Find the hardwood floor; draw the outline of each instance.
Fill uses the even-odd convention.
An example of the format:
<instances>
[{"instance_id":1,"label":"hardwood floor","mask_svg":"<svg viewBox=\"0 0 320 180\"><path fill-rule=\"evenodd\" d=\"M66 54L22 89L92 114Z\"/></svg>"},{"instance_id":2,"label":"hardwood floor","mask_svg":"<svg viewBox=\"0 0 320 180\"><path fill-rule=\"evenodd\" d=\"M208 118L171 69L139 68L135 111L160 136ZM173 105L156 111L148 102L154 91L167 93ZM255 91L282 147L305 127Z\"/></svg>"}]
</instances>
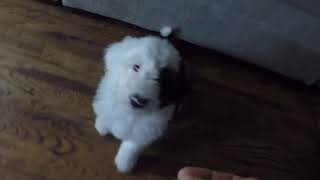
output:
<instances>
[{"instance_id":1,"label":"hardwood floor","mask_svg":"<svg viewBox=\"0 0 320 180\"><path fill-rule=\"evenodd\" d=\"M120 39L126 35L144 35L149 33L138 28L113 20L65 8L54 6L35 0L0 0L0 161L0 180L97 180L110 179L115 180L174 179L179 168L188 165L199 166L260 177L266 180L276 179L283 180L320 179L318 173L319 163L320 96L319 89L294 82L268 71L223 55L179 41L175 43L192 69L192 91L183 110L176 116L169 129L167 135L144 153L134 174L122 174L117 172L113 164L113 159L119 145L118 141L110 137L101 138L93 127L94 117L91 106L91 101L98 81L102 74L101 52L104 46Z\"/></svg>"}]
</instances>

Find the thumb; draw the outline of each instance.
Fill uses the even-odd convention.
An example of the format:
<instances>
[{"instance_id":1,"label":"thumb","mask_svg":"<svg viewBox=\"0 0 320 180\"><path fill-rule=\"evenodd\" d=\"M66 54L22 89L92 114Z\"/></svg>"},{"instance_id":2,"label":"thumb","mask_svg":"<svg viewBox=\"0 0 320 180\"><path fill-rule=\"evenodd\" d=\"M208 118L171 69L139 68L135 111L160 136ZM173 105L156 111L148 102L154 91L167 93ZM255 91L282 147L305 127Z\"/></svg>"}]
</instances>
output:
<instances>
[{"instance_id":1,"label":"thumb","mask_svg":"<svg viewBox=\"0 0 320 180\"><path fill-rule=\"evenodd\" d=\"M178 179L181 180L259 180L255 178L245 178L237 176L232 174L219 172L215 171L212 171L208 169L199 168L195 167L188 167L181 169L178 174Z\"/></svg>"}]
</instances>

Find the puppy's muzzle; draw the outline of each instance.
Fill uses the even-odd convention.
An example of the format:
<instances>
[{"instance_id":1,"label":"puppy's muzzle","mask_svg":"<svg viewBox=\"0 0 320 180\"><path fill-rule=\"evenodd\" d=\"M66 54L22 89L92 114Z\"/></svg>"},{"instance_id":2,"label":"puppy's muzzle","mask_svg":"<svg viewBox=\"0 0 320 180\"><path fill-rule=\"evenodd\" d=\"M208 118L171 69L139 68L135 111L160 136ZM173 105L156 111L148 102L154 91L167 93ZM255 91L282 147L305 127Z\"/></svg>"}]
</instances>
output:
<instances>
[{"instance_id":1,"label":"puppy's muzzle","mask_svg":"<svg viewBox=\"0 0 320 180\"><path fill-rule=\"evenodd\" d=\"M143 98L139 95L135 94L136 95L131 95L130 98L130 102L132 107L137 108L142 108L146 106L149 100L145 98Z\"/></svg>"}]
</instances>

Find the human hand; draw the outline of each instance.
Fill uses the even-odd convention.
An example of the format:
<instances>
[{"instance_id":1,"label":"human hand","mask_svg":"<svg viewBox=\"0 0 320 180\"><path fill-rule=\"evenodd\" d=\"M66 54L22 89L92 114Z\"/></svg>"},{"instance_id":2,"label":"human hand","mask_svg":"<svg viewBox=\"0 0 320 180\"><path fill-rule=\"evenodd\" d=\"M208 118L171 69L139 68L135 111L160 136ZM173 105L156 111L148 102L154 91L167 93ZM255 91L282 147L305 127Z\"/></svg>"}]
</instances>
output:
<instances>
[{"instance_id":1,"label":"human hand","mask_svg":"<svg viewBox=\"0 0 320 180\"><path fill-rule=\"evenodd\" d=\"M178 173L178 179L181 180L259 180L256 178L251 178L253 177L246 178L242 177L232 174L214 171L207 169L195 167L188 167L181 169Z\"/></svg>"}]
</instances>

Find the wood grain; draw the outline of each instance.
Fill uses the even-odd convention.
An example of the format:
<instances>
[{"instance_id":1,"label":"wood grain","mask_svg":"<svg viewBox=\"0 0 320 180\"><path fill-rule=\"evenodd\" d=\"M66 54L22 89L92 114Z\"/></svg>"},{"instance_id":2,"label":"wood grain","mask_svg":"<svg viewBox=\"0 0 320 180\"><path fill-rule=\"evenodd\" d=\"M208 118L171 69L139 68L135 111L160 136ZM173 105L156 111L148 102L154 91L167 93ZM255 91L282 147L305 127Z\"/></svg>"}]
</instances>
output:
<instances>
[{"instance_id":1,"label":"wood grain","mask_svg":"<svg viewBox=\"0 0 320 180\"><path fill-rule=\"evenodd\" d=\"M106 179L121 180L150 179L155 180L174 179L179 168L189 165L194 165L259 177L266 179L292 180L311 179L319 179L317 172L319 156L320 100L320 93L319 89L302 85L265 70L213 51L191 45L181 41L174 41L192 70L192 90L181 112L177 114L168 131L167 135L144 153L134 174L119 174L112 163L120 142L110 137L101 138L93 128L94 116L91 106L92 97L102 73L101 53L105 45L118 40L127 35L143 35L151 33L135 27L110 19L61 7L53 6L37 0L0 0L0 176L0 180L59 180L63 179L76 180Z\"/></svg>"}]
</instances>

